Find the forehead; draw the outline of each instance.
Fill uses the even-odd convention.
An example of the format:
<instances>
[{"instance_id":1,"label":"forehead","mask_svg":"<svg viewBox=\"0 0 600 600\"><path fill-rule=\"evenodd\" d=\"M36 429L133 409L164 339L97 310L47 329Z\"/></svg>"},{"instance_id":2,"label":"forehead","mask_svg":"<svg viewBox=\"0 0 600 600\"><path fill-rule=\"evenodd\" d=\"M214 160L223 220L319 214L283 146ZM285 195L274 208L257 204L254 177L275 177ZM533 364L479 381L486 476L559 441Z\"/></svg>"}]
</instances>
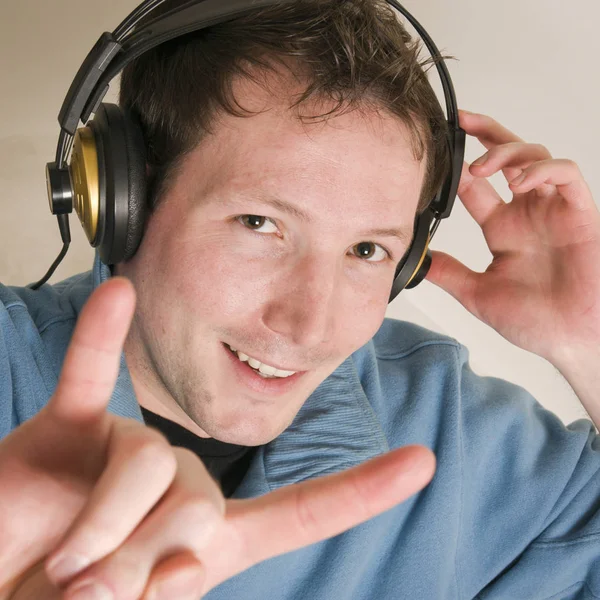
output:
<instances>
[{"instance_id":1,"label":"forehead","mask_svg":"<svg viewBox=\"0 0 600 600\"><path fill-rule=\"evenodd\" d=\"M235 97L243 108L253 112L253 116L240 118L227 114L219 114L213 130L190 156L190 172L203 170L204 184L210 188L225 186L234 191L254 189L277 196L289 194L289 200L319 204L322 212L330 210L334 213L350 208L371 210L392 205L397 215L400 206L406 207L407 221L413 219L424 175L424 161L417 161L413 155L412 142L407 126L397 118L371 108L362 107L322 119L313 120L299 117L324 115L335 108L336 102L329 100L311 100L295 109L290 107L305 87L289 77L274 76L267 86L248 80L238 80L234 86Z\"/></svg>"}]
</instances>

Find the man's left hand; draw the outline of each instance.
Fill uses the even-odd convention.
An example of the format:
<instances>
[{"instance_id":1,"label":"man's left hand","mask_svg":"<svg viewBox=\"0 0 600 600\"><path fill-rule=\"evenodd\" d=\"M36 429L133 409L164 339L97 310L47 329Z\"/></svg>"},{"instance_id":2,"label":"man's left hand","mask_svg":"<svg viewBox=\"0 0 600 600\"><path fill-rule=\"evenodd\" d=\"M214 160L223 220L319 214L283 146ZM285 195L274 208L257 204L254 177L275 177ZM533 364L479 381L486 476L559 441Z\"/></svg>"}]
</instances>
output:
<instances>
[{"instance_id":1,"label":"man's left hand","mask_svg":"<svg viewBox=\"0 0 600 600\"><path fill-rule=\"evenodd\" d=\"M596 348L600 343L600 214L577 164L570 160L553 158L545 146L527 143L488 116L460 111L460 124L467 134L476 137L488 150L483 164L464 165L458 194L464 206L481 228L494 259L484 273L474 272L448 254L432 250L432 263L427 279L449 293L473 314L515 345L544 357L554 364L560 363L568 355L585 348ZM501 169L513 194L512 202L505 202L487 179Z\"/></svg>"}]
</instances>

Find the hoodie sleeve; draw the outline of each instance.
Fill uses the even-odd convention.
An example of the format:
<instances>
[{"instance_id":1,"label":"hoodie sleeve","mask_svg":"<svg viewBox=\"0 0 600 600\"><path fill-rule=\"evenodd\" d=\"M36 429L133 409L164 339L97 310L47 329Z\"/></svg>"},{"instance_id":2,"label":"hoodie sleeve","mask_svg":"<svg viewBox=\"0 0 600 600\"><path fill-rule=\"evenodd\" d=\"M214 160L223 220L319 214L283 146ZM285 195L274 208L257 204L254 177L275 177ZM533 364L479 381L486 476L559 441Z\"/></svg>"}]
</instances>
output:
<instances>
[{"instance_id":1,"label":"hoodie sleeve","mask_svg":"<svg viewBox=\"0 0 600 600\"><path fill-rule=\"evenodd\" d=\"M600 598L600 439L591 420L580 419L567 426L520 387L500 379L475 375L468 364L468 351L460 345L457 349L457 362L460 406L458 427L461 440L462 466L461 519L457 557L458 580L462 598L476 598L480 600L560 600Z\"/></svg>"},{"instance_id":2,"label":"hoodie sleeve","mask_svg":"<svg viewBox=\"0 0 600 600\"><path fill-rule=\"evenodd\" d=\"M40 337L38 329L26 306L19 296L10 289L0 284L0 440L18 426L39 412L47 402L56 384L57 378L52 362Z\"/></svg>"}]
</instances>

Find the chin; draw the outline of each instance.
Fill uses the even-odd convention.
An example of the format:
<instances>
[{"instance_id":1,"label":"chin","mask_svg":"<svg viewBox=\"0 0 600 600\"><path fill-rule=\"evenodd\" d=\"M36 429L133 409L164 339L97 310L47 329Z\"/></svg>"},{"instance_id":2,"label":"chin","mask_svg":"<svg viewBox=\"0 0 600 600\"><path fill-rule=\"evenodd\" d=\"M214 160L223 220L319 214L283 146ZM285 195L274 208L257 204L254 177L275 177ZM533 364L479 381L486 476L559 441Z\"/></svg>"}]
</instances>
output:
<instances>
[{"instance_id":1,"label":"chin","mask_svg":"<svg viewBox=\"0 0 600 600\"><path fill-rule=\"evenodd\" d=\"M244 446L252 447L265 445L277 438L286 428L276 433L269 433L262 431L249 431L243 430L225 431L221 430L210 436L215 439L222 442Z\"/></svg>"},{"instance_id":2,"label":"chin","mask_svg":"<svg viewBox=\"0 0 600 600\"><path fill-rule=\"evenodd\" d=\"M218 424L214 421L208 426L202 428L210 437L223 442L251 447L264 445L276 439L293 421L294 416L286 423L280 424L269 422L265 419L257 418L256 413L252 414L236 415L235 422L230 422L226 427L223 423Z\"/></svg>"}]
</instances>

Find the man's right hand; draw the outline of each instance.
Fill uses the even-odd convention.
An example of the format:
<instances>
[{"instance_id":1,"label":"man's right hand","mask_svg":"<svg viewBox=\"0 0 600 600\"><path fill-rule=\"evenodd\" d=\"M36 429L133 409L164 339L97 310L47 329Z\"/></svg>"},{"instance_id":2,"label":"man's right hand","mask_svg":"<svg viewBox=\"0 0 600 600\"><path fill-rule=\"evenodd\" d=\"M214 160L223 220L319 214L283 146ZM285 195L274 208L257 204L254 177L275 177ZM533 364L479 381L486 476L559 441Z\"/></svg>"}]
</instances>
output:
<instances>
[{"instance_id":1,"label":"man's right hand","mask_svg":"<svg viewBox=\"0 0 600 600\"><path fill-rule=\"evenodd\" d=\"M435 472L435 458L428 449L415 446L398 449L345 472L282 488L254 500L225 500L198 457L185 449L171 447L162 435L134 420L115 416L105 411L116 380L122 348L134 309L135 296L130 282L115 277L94 292L80 315L55 393L46 407L0 442L0 600L30 600L33 588L37 599L52 600L63 597L43 571L44 561L58 550L83 549L92 565L68 581L67 599L74 586L90 576L112 588L115 598L150 598L151 587L175 585L182 572L200 574L176 597L196 599L226 579L265 559L332 537L393 507L426 486ZM152 600L170 600L174 595L164 592Z\"/></svg>"},{"instance_id":2,"label":"man's right hand","mask_svg":"<svg viewBox=\"0 0 600 600\"><path fill-rule=\"evenodd\" d=\"M134 435L129 448L133 451L138 450L140 444L148 446L146 437L142 438L133 421L111 415L105 411L116 380L121 351L130 323L135 303L135 294L130 283L122 279L113 279L91 296L80 316L69 347L56 391L46 406L34 417L20 426L0 442L0 600L10 596L10 591L25 573L55 548L87 501L106 466L111 440L130 429ZM156 431L149 438L160 441Z\"/></svg>"}]
</instances>

